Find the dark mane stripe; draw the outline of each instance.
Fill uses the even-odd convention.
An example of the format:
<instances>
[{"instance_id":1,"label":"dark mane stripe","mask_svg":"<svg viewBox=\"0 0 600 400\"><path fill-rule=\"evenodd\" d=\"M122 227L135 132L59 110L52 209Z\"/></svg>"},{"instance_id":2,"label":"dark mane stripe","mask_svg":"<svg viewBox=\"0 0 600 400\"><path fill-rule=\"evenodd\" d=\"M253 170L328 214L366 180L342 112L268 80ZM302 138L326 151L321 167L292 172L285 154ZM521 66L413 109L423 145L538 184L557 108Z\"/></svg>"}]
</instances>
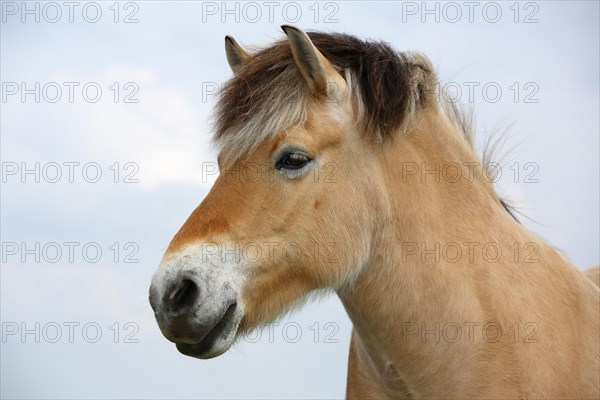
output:
<instances>
[{"instance_id":1,"label":"dark mane stripe","mask_svg":"<svg viewBox=\"0 0 600 400\"><path fill-rule=\"evenodd\" d=\"M397 52L386 42L364 41L350 35L315 32L307 33L314 44L339 72L343 76L349 71L363 111L359 122L365 133L377 135L383 139L392 135L403 125L409 113L432 97L435 89L436 78L428 60L420 54ZM247 123L258 113L264 113L278 106L272 100L282 98L273 94L277 91L286 91L288 101L302 102L307 90L294 64L288 40L284 39L254 54L252 60L240 69L237 75L223 86L214 117L215 125L214 141L218 143L235 128Z\"/></svg>"},{"instance_id":2,"label":"dark mane stripe","mask_svg":"<svg viewBox=\"0 0 600 400\"><path fill-rule=\"evenodd\" d=\"M360 90L360 96L364 104L366 123L364 127L366 131L376 131L385 137L393 134L402 124L405 116L402 112L408 109L413 96L417 96L418 101L422 104L425 100L427 78L431 78L434 74L429 65L416 62L412 54L396 52L387 42L369 41L364 41L348 34L329 34L314 32L308 34L315 45L321 52L340 72L346 69L350 70Z\"/></svg>"}]
</instances>

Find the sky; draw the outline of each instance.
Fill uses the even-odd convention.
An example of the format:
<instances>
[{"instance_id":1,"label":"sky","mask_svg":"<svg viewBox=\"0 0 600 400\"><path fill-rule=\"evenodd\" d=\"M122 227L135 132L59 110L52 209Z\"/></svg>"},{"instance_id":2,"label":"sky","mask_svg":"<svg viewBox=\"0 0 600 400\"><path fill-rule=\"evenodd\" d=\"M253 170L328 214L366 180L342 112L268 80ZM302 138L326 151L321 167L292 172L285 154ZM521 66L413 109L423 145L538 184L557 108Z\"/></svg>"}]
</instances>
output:
<instances>
[{"instance_id":1,"label":"sky","mask_svg":"<svg viewBox=\"0 0 600 400\"><path fill-rule=\"evenodd\" d=\"M428 2L228 2L162 1L45 3L1 2L0 45L1 221L0 318L2 322L0 396L4 398L343 398L345 388L346 366L351 324L335 295L311 303L240 342L220 358L204 361L183 356L160 333L146 298L150 280L170 239L209 190L216 177L210 168L217 158L211 146L209 117L218 87L232 76L224 55L224 35L231 34L244 46L263 46L283 35L279 25L290 22L305 29L350 33L360 37L387 41L398 50L420 50L433 61L445 93L475 110L479 149L491 131L508 129L505 151L510 150L496 188L524 214L523 224L563 252L580 269L599 263L599 2Z\"/></svg>"}]
</instances>

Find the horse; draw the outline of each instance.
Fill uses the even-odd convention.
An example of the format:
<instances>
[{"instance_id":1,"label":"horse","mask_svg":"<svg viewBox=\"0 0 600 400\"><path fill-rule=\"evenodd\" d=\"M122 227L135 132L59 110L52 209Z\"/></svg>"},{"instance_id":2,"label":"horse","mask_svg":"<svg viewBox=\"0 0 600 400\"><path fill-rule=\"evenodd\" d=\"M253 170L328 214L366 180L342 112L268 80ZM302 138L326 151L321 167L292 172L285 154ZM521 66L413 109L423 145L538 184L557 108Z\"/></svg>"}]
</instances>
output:
<instances>
[{"instance_id":1,"label":"horse","mask_svg":"<svg viewBox=\"0 0 600 400\"><path fill-rule=\"evenodd\" d=\"M173 237L153 277L148 296L161 332L183 354L201 359L216 357L227 351L238 337L300 305L311 293L336 292L353 324L347 374L346 398L480 398L598 398L600 369L599 335L600 293L598 287L553 247L525 228L497 193L476 151L467 113L435 95L438 79L428 58L417 52L398 52L385 42L361 40L349 34L309 32L284 24L284 38L261 50L247 52L230 36L225 37L226 56L234 76L222 87L212 119L220 173L208 194Z\"/></svg>"}]
</instances>

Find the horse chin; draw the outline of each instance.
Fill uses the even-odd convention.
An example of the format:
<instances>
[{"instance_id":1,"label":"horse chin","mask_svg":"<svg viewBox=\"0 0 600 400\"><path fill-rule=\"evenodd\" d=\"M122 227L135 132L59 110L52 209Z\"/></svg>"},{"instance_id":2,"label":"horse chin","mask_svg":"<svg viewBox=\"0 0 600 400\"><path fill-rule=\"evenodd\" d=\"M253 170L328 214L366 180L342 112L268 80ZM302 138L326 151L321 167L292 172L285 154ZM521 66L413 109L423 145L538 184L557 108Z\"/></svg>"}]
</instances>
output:
<instances>
[{"instance_id":1,"label":"horse chin","mask_svg":"<svg viewBox=\"0 0 600 400\"><path fill-rule=\"evenodd\" d=\"M242 312L238 309L233 315L224 317L223 320L200 341L196 343L176 343L176 347L179 352L188 356L200 359L209 359L217 357L226 352L235 342L240 322L242 318Z\"/></svg>"}]
</instances>

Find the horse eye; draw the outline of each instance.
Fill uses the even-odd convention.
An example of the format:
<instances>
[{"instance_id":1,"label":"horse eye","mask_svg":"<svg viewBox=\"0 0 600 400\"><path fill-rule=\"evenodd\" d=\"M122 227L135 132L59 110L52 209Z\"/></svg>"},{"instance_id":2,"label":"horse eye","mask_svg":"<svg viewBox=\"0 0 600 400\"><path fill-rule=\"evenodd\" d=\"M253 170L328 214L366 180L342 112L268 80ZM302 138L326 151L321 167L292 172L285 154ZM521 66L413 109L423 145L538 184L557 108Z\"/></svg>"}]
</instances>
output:
<instances>
[{"instance_id":1,"label":"horse eye","mask_svg":"<svg viewBox=\"0 0 600 400\"><path fill-rule=\"evenodd\" d=\"M296 170L300 169L307 165L312 159L307 155L303 153L299 152L292 152L283 155L276 163L275 167L279 170L281 169Z\"/></svg>"}]
</instances>

